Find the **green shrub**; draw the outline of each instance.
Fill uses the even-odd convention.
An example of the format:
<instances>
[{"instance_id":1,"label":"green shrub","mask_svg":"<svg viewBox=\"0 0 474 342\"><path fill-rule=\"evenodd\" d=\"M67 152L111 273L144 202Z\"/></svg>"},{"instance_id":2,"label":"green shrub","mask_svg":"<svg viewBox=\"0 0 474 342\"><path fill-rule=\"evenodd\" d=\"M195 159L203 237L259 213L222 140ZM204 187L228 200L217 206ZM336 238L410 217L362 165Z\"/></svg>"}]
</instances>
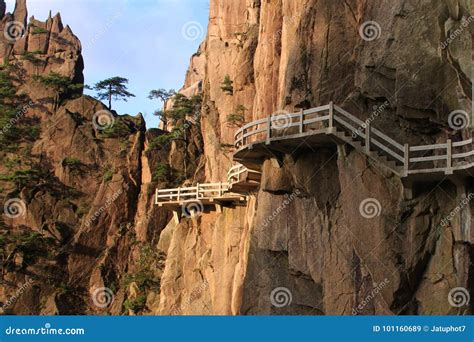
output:
<instances>
[{"instance_id":1,"label":"green shrub","mask_svg":"<svg viewBox=\"0 0 474 342\"><path fill-rule=\"evenodd\" d=\"M6 158L4 162L4 166L9 169L11 169L21 164L21 160L20 159L18 156L15 156L11 158Z\"/></svg>"},{"instance_id":2,"label":"green shrub","mask_svg":"<svg viewBox=\"0 0 474 342\"><path fill-rule=\"evenodd\" d=\"M233 93L233 81L231 80L229 75L226 75L224 78L223 82L221 84L221 90L225 93L229 95L232 95Z\"/></svg>"},{"instance_id":3,"label":"green shrub","mask_svg":"<svg viewBox=\"0 0 474 342\"><path fill-rule=\"evenodd\" d=\"M146 304L146 296L142 294L137 296L134 300L130 300L128 299L124 302L123 306L126 311L131 310L135 312L140 311L144 309Z\"/></svg>"},{"instance_id":4,"label":"green shrub","mask_svg":"<svg viewBox=\"0 0 474 342\"><path fill-rule=\"evenodd\" d=\"M228 114L227 117L227 125L230 127L240 127L244 124L245 120L245 114L246 108L242 105L238 105L234 113Z\"/></svg>"},{"instance_id":5,"label":"green shrub","mask_svg":"<svg viewBox=\"0 0 474 342\"><path fill-rule=\"evenodd\" d=\"M67 158L63 159L62 164L64 166L66 166L72 169L77 169L84 164L79 159L70 157L65 157Z\"/></svg>"},{"instance_id":6,"label":"green shrub","mask_svg":"<svg viewBox=\"0 0 474 342\"><path fill-rule=\"evenodd\" d=\"M104 172L103 177L103 182L106 183L110 182L112 179L115 172L115 170L113 168L107 167Z\"/></svg>"},{"instance_id":7,"label":"green shrub","mask_svg":"<svg viewBox=\"0 0 474 342\"><path fill-rule=\"evenodd\" d=\"M116 118L115 122L111 125L100 131L100 135L103 137L108 138L121 138L128 137L131 133L130 128L126 125L122 119L118 118Z\"/></svg>"},{"instance_id":8,"label":"green shrub","mask_svg":"<svg viewBox=\"0 0 474 342\"><path fill-rule=\"evenodd\" d=\"M9 175L4 175L0 174L0 180L7 181L15 183L18 188L21 188L29 184L34 184L38 183L40 179L41 179L45 176L41 170L37 169L28 169L24 170L18 170Z\"/></svg>"},{"instance_id":9,"label":"green shrub","mask_svg":"<svg viewBox=\"0 0 474 342\"><path fill-rule=\"evenodd\" d=\"M43 28L38 27L34 27L32 31L33 36L34 35L39 34L49 33L49 31Z\"/></svg>"},{"instance_id":10,"label":"green shrub","mask_svg":"<svg viewBox=\"0 0 474 342\"><path fill-rule=\"evenodd\" d=\"M161 164L158 164L154 171L152 175L152 181L155 182L160 182L158 181L164 182L168 181L170 174L170 170L168 165L159 163Z\"/></svg>"}]
</instances>

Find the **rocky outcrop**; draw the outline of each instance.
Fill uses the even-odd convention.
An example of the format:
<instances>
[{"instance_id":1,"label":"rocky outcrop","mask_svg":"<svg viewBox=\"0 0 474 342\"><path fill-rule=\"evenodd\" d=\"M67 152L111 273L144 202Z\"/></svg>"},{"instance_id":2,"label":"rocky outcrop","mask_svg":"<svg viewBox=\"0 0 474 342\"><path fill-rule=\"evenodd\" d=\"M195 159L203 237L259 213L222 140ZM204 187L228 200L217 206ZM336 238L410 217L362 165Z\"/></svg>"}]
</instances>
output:
<instances>
[{"instance_id":1,"label":"rocky outcrop","mask_svg":"<svg viewBox=\"0 0 474 342\"><path fill-rule=\"evenodd\" d=\"M276 1L238 0L227 2L211 0L208 36L191 60L181 94L202 98L201 110L173 123L186 131L182 139L170 139L168 128L146 130L143 118L104 112L113 125L104 131L94 124L94 117L107 109L102 103L74 91L64 94L53 107L51 90L40 87L31 76L55 71L77 84L82 84L82 62L80 42L56 14L43 23L32 18L26 31L12 42L0 37L0 52L23 78L13 80L18 91L29 96L22 123L38 134L27 134L1 153L0 180L3 201L17 197L25 204L25 215L13 218L3 214L1 224L2 285L0 291L4 312L18 314L252 314L470 314L473 304L456 307L447 300L455 287L473 292L472 201L466 203L465 196L474 192L472 180L446 179L441 182L406 183L348 146L320 147L305 144L285 155L280 166L272 160L262 161L260 190L249 194L246 207L205 207L200 216L175 222L170 212L154 205L154 189L208 181L223 181L232 162L234 126L228 122L228 114L240 113L246 122L266 117L272 113L298 110L334 101L400 142L427 143L472 136L471 127L454 131L449 124L449 114L456 110L473 111L470 75L473 3L453 0L416 2L409 0L373 2L361 1ZM24 1L18 1L14 14L6 14L0 1L0 29L10 22L27 20ZM368 199L375 205L375 215L364 213L360 206ZM22 296L14 296L20 282ZM406 196L409 185L413 196Z\"/></svg>"},{"instance_id":2,"label":"rocky outcrop","mask_svg":"<svg viewBox=\"0 0 474 342\"><path fill-rule=\"evenodd\" d=\"M0 255L2 266L0 293L1 313L22 314L90 314L94 313L133 314L146 312L160 301L160 282L165 254L156 248L161 231L170 219L170 213L154 205L154 192L157 187L164 187L202 179L201 163L202 141L197 123L185 125L186 140L159 140L167 132L156 129L147 130L142 116L119 115L91 97L83 96L80 87L62 94L56 104L51 101L55 91L44 87L34 79L35 75L47 75L53 72L70 79L71 84L83 84L81 45L68 26L64 27L59 14L42 22L31 18L24 34L12 40L0 35L0 46L6 47L1 57L9 63L0 70L8 75L21 99L17 115L5 126L2 116L2 134L14 128L22 132L2 147L0 173L1 201L15 200L11 210L20 209L19 215L4 212L0 221ZM2 20L3 25L26 17L25 1L18 1L14 14L6 14ZM19 296L18 284L22 284Z\"/></svg>"},{"instance_id":3,"label":"rocky outcrop","mask_svg":"<svg viewBox=\"0 0 474 342\"><path fill-rule=\"evenodd\" d=\"M470 313L473 307L456 308L448 303L448 295L453 288L463 287L472 293L472 238L459 238L459 229L470 225L471 210L464 206L456 218L447 222L442 220L459 207L461 199L474 190L468 181L421 182L415 185L412 200L404 196L406 184L349 147L325 149L304 145L285 157L284 167L278 168L265 160L260 190L248 204L244 222L230 218L231 207L220 214L205 212L199 220L170 228L166 238L169 253L162 279L162 300L157 313L264 314L441 314ZM471 127L456 132L449 125L449 114L457 109L472 113L471 55L473 6L469 1L430 1L421 3L406 0L377 3L364 1L266 1L242 0L229 2L211 1L208 35L200 50L206 61L203 83L203 132L206 161L206 180L222 180L232 160L233 127L227 124L227 115L243 107L246 122L266 117L273 113L313 107L334 101L364 120L370 118L373 125L399 141L414 143L432 143L459 136L471 137ZM236 239L237 252L230 245L226 256L235 255L235 259L212 259L227 246L225 237L215 241L209 236L230 234L238 226L241 233ZM366 199L375 199L380 205L379 215L369 220L360 214L359 205ZM272 302L272 292L283 287L288 301L282 305ZM221 85L227 75L232 82L232 92L222 90ZM222 292L227 294L227 301L221 302ZM208 225L209 218L220 226Z\"/></svg>"}]
</instances>

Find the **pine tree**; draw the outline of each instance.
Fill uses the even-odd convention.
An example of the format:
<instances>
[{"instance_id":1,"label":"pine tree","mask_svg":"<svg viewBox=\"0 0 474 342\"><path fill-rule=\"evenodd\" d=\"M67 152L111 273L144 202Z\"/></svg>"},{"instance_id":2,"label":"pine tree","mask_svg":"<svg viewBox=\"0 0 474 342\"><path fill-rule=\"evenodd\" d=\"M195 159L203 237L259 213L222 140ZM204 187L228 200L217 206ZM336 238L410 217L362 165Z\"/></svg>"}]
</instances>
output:
<instances>
[{"instance_id":1,"label":"pine tree","mask_svg":"<svg viewBox=\"0 0 474 342\"><path fill-rule=\"evenodd\" d=\"M126 84L128 84L128 79L121 77L116 76L96 83L93 89L97 92L97 98L100 100L108 100L108 107L110 111L112 108L112 98L116 100L122 100L126 102L129 97L135 97L135 95L129 92L127 88Z\"/></svg>"}]
</instances>

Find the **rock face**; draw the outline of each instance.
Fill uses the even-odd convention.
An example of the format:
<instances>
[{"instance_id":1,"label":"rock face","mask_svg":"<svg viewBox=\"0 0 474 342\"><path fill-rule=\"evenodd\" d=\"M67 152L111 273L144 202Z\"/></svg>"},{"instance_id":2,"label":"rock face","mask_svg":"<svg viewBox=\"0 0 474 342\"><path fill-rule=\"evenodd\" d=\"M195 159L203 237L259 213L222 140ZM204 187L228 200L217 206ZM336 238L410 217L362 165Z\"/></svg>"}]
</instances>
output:
<instances>
[{"instance_id":1,"label":"rock face","mask_svg":"<svg viewBox=\"0 0 474 342\"><path fill-rule=\"evenodd\" d=\"M474 192L472 180L415 183L411 199L405 195L406 183L348 146L317 148L308 144L285 156L281 168L269 160L263 161L260 189L249 196L246 207L205 208L201 216L175 223L170 212L154 205L154 189L199 182L224 180L232 161L234 128L226 116L239 111L247 123L281 111L292 111L334 102L401 142L429 144L460 136L471 137L471 127L456 131L449 127L449 114L456 110L472 111L471 72L473 5L471 1L315 1L211 0L208 35L192 59L181 94L202 96L200 117L192 113L175 124L185 128L185 139L169 140L166 130L145 128L143 117L107 113L105 105L76 91L63 94L57 107L51 103L52 92L35 82L32 75L56 72L81 85L83 78L80 42L57 15L42 23L32 18L26 27L26 3L19 0L13 14L5 13L4 1L0 0L0 29L14 21L25 24L25 32L12 42L0 35L0 54L22 77L13 79L17 92L29 95L19 124L39 133L26 135L1 152L0 181L2 203L15 197L25 205L24 215L13 218L4 214L0 222L2 273L0 296L3 312L17 314L262 314L472 314L472 304L457 307L448 303L455 287L473 293L473 201L463 201L465 196ZM377 215L371 218L361 214L360 206L367 198L380 204ZM97 127L95 119L103 111L114 125L104 130ZM226 77L233 82L231 91L221 90ZM16 296L18 283L22 285L22 296Z\"/></svg>"},{"instance_id":2,"label":"rock face","mask_svg":"<svg viewBox=\"0 0 474 342\"><path fill-rule=\"evenodd\" d=\"M2 145L0 173L1 202L6 206L7 200L14 200L21 215L9 215L5 210L0 221L0 252L2 267L0 294L1 313L22 314L91 314L95 313L132 314L147 312L159 300L160 282L165 254L156 248L161 231L168 223L171 214L154 205L154 192L157 187L170 187L178 182L202 180L202 141L197 123L185 126L187 141L156 142L167 132L156 129L146 130L142 116L118 115L93 98L82 95L81 87L60 94L58 103L51 102L55 92L35 80L34 76L55 73L68 78L72 84L83 84L81 45L68 26L64 27L59 14L42 22L32 18L26 23L26 3L18 0L13 14L1 12L1 29L16 21L28 29L11 40L5 35L0 35L0 56L5 63L0 70L12 82L21 102L14 118L7 123L1 118L2 134L14 129L19 130L14 140Z\"/></svg>"},{"instance_id":3,"label":"rock face","mask_svg":"<svg viewBox=\"0 0 474 342\"><path fill-rule=\"evenodd\" d=\"M464 180L459 184L449 180L438 183L421 182L415 185L414 197L407 200L401 180L348 147L324 149L305 146L286 158L283 168L275 168L269 160L262 165L263 176L260 191L251 198L245 211L228 208L222 214L204 213L199 220L167 228L168 257L162 280L162 300L156 313L219 314L449 314L472 312L472 306L452 307L447 297L453 287L461 287L473 292L472 237L459 238L461 228L469 230L472 218L472 203L462 206L460 214L446 224L439 223L461 204L462 196L473 192L472 182ZM453 131L448 124L448 115L456 109L472 113L471 70L473 6L471 1L426 1L422 3L408 0L375 2L365 1L274 1L240 0L225 2L213 0L210 5L210 18L207 38L199 50L206 62L203 83L203 131L207 181L223 179L232 159L233 128L228 125L226 116L244 105L245 122L255 120L283 110L290 111L336 102L362 119L373 118L373 125L399 141L426 144L444 141L451 136L471 137L472 130ZM369 220L359 213L359 204L367 198L377 199L381 207L380 215ZM272 290L285 288L288 305L281 306L272 304ZM227 74L233 82L233 93L222 92L221 85ZM386 109L373 114L382 104Z\"/></svg>"}]
</instances>

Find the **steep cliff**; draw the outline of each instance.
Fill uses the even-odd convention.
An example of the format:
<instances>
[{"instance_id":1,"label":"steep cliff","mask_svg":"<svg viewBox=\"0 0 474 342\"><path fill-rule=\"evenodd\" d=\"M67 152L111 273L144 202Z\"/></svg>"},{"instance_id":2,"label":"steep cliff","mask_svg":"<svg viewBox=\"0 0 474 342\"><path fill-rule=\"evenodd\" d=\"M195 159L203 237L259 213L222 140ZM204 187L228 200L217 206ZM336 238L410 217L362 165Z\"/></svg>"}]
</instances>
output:
<instances>
[{"instance_id":1,"label":"steep cliff","mask_svg":"<svg viewBox=\"0 0 474 342\"><path fill-rule=\"evenodd\" d=\"M472 314L472 303L458 307L448 302L453 289L461 288L473 293L472 201L463 202L463 197L474 192L472 178L407 183L384 167L347 145L318 147L305 143L280 156L279 164L269 158L261 163L262 177L259 190L249 194L245 206L206 206L199 216L175 222L170 211L154 205L154 189L208 181L223 181L233 161L235 125L229 122L229 114L239 114L245 122L334 102L402 143L429 144L472 135L471 125L455 131L450 124L450 113L457 110L472 113L471 70L474 5L468 0L419 1L241 0L223 1L211 0L208 35L192 59L181 93L194 101L191 110L172 126L146 130L142 116L119 116L94 99L82 95L83 67L80 42L57 14L43 22L28 18L25 0L18 0L14 13L5 13L4 0L0 0L0 29L10 34L0 36L0 56L5 62L0 74L13 83L18 100L15 120L3 124L3 137L16 137L2 142L0 173L1 202L6 205L1 223L2 278L0 296L3 312L18 314L318 314ZM68 78L73 86L60 92L41 83L35 75L47 75L53 72ZM378 204L375 215L364 215L360 205L369 199ZM171 139L169 130L178 127L185 130L184 139Z\"/></svg>"},{"instance_id":2,"label":"steep cliff","mask_svg":"<svg viewBox=\"0 0 474 342\"><path fill-rule=\"evenodd\" d=\"M17 314L80 314L109 312L115 314L144 312L147 298L159 297L160 282L164 255L155 248L161 231L170 219L170 214L154 206L154 188L176 185L186 180L201 177L199 171L202 146L198 124L185 125L187 141L159 139L167 133L158 129L146 130L142 116L119 115L91 97L82 95L83 81L83 65L80 42L68 26L64 27L59 14L42 22L32 18L26 20L27 12L25 0L18 0L13 14L4 13L5 3L1 1L0 46L2 93L8 95L8 99L0 99L1 121L0 185L3 208L0 239L2 270L0 292L1 312ZM54 82L61 82L62 86L56 87Z\"/></svg>"},{"instance_id":3,"label":"steep cliff","mask_svg":"<svg viewBox=\"0 0 474 342\"><path fill-rule=\"evenodd\" d=\"M263 163L261 189L251 196L246 208L226 208L221 212L204 213L195 222L187 221L173 227L163 276L161 303L156 313L215 314L451 314L472 312L472 306L454 307L447 301L452 289L458 287L473 291L471 203L445 225L439 223L460 205L462 198L473 191L472 180L429 182L416 182L412 198L406 196L406 187L399 178L350 147L319 148L303 144L285 156L281 168L268 160ZM203 114L202 122L207 181L223 179L232 161L233 127L227 123L227 115L243 108L246 122L266 117L272 113L291 112L326 104L333 101L363 120L370 118L372 124L394 139L405 143L426 144L445 141L448 137L472 137L470 126L458 132L449 127L448 115L457 109L472 113L471 72L473 4L469 1L312 1L211 0L208 34L200 52L206 61L203 79ZM359 206L366 198L380 202L379 215L369 219L360 214ZM232 91L223 91L221 87L227 75L232 82ZM275 305L274 293L280 289L283 303ZM471 232L466 239L457 234L461 230Z\"/></svg>"}]
</instances>

